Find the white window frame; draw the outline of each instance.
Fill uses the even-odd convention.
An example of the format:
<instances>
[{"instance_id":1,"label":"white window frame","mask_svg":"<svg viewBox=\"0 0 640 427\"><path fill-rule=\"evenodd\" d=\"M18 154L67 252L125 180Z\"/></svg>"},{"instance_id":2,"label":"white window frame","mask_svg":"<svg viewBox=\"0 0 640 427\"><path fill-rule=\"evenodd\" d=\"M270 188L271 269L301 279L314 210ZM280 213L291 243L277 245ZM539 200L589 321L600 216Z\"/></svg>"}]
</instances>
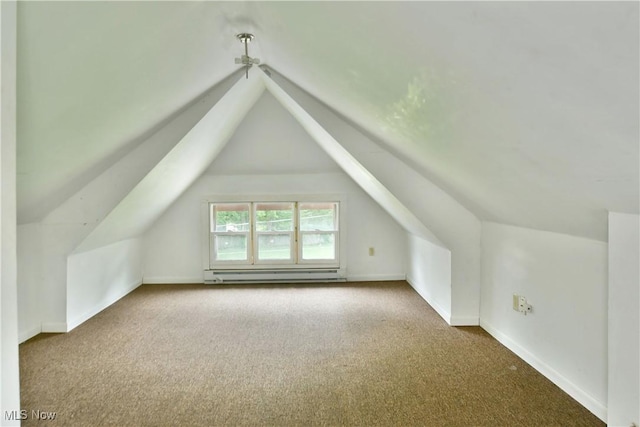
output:
<instances>
[{"instance_id":1,"label":"white window frame","mask_svg":"<svg viewBox=\"0 0 640 427\"><path fill-rule=\"evenodd\" d=\"M253 201L252 206L253 220L251 224L253 235L253 263L256 265L278 265L280 264L287 265L296 263L296 250L297 220L296 222L297 203L290 201L280 201L276 202L270 201ZM290 204L292 212L292 229L289 231L257 231L257 217L258 205L267 203L280 204ZM259 236L278 235L282 235L283 234L288 234L290 243L289 259L287 260L276 259L272 260L259 258Z\"/></svg>"},{"instance_id":2,"label":"white window frame","mask_svg":"<svg viewBox=\"0 0 640 427\"><path fill-rule=\"evenodd\" d=\"M320 202L336 203L336 208L334 222L336 226L334 230L330 231L305 231L300 228L300 212L299 205L296 211L296 217L297 229L296 238L300 240L297 244L297 258L298 264L305 265L334 265L340 261L340 231L342 227L340 223L341 215L341 203L339 202L326 200ZM334 235L335 249L335 258L326 260L322 259L315 259L305 260L302 255L303 248L302 239L305 234L308 235L327 234ZM298 204L316 203L320 201L308 201L299 201Z\"/></svg>"},{"instance_id":3,"label":"white window frame","mask_svg":"<svg viewBox=\"0 0 640 427\"><path fill-rule=\"evenodd\" d=\"M249 229L248 231L222 231L212 230L214 221L212 214L216 204L217 205L227 204L227 202L208 203L209 244L208 261L210 265L213 264L214 257L213 255L216 251L215 239L219 236L227 236L242 235L246 236L247 248L246 250L247 260L226 260L221 262L228 265L245 265L252 262L251 258L252 256L252 249L251 251L252 239L251 226L253 223L252 212L250 203L246 202L229 202L228 204L246 204L248 205Z\"/></svg>"},{"instance_id":4,"label":"white window frame","mask_svg":"<svg viewBox=\"0 0 640 427\"><path fill-rule=\"evenodd\" d=\"M201 209L203 237L201 248L203 270L287 270L294 269L325 268L337 269L342 276L346 276L347 260L346 242L347 230L346 224L347 210L347 198L345 194L297 194L275 195L271 194L245 195L210 195L202 200ZM336 260L302 260L302 242L295 242L296 237L301 235L298 227L299 215L298 210L294 208L294 226L292 251L295 251L294 262L297 258L297 263L285 263L278 260L257 262L251 258L255 252L250 252L247 261L224 261L212 262L211 253L213 243L210 230L211 212L211 203L260 203L262 202L305 203L332 202L337 203L337 230L326 233L335 233L336 239L335 252ZM256 250L257 240L256 235L253 231L250 235L250 242L252 249ZM251 223L254 227L254 206L250 210ZM319 234L322 232L310 231L311 234Z\"/></svg>"}]
</instances>

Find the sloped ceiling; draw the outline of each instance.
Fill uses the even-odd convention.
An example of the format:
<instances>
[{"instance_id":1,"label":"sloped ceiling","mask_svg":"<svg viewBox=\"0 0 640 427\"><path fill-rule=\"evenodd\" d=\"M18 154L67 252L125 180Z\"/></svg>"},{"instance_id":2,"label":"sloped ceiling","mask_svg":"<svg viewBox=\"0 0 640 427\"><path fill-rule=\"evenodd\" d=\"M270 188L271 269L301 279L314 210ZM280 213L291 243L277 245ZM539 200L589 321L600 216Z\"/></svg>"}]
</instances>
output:
<instances>
[{"instance_id":1,"label":"sloped ceiling","mask_svg":"<svg viewBox=\"0 0 640 427\"><path fill-rule=\"evenodd\" d=\"M145 135L195 97L238 68L232 61L243 49L233 35L247 30L257 35L250 52L352 122L366 130L382 144L446 190L483 219L606 240L606 210L638 213L639 175L639 86L638 3L578 2L229 2L21 2L18 6L18 197L20 222L36 220L129 150Z\"/></svg>"}]
</instances>

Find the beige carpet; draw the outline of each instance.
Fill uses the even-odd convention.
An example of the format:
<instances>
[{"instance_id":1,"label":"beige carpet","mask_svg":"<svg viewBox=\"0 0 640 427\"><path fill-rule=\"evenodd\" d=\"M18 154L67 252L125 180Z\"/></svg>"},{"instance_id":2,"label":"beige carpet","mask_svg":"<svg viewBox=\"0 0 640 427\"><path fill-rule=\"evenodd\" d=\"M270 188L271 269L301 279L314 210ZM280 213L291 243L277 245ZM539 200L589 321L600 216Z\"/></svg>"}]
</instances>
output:
<instances>
[{"instance_id":1,"label":"beige carpet","mask_svg":"<svg viewBox=\"0 0 640 427\"><path fill-rule=\"evenodd\" d=\"M598 419L478 327L450 328L404 281L331 285L208 286L202 285L144 285L68 334L42 334L20 345L21 400L23 409L56 412L55 426L231 426L242 425L305 426L309 425L456 426L575 426L604 425ZM22 425L54 425L52 421L37 421L29 417Z\"/></svg>"}]
</instances>

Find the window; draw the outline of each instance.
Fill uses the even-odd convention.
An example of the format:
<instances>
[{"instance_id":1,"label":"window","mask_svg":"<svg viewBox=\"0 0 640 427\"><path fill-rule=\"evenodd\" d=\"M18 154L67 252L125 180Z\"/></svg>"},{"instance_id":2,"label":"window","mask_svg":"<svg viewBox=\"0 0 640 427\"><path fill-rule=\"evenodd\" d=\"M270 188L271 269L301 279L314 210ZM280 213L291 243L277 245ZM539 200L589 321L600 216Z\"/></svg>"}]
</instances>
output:
<instances>
[{"instance_id":1,"label":"window","mask_svg":"<svg viewBox=\"0 0 640 427\"><path fill-rule=\"evenodd\" d=\"M335 260L337 256L336 252L338 237L337 203L300 203L298 211L299 235L300 244L298 257L301 262L306 262L320 260Z\"/></svg>"},{"instance_id":2,"label":"window","mask_svg":"<svg viewBox=\"0 0 640 427\"><path fill-rule=\"evenodd\" d=\"M246 262L250 259L249 245L250 241L250 204L246 203L219 203L221 204L210 204L211 255L212 259L229 263Z\"/></svg>"},{"instance_id":3,"label":"window","mask_svg":"<svg viewBox=\"0 0 640 427\"><path fill-rule=\"evenodd\" d=\"M294 203L255 203L255 249L254 247L255 260L257 263L292 262L294 258Z\"/></svg>"},{"instance_id":4,"label":"window","mask_svg":"<svg viewBox=\"0 0 640 427\"><path fill-rule=\"evenodd\" d=\"M226 202L209 204L209 260L210 268L251 266L260 267L288 267L300 265L313 266L339 266L339 202L307 202L279 201L277 202Z\"/></svg>"}]
</instances>

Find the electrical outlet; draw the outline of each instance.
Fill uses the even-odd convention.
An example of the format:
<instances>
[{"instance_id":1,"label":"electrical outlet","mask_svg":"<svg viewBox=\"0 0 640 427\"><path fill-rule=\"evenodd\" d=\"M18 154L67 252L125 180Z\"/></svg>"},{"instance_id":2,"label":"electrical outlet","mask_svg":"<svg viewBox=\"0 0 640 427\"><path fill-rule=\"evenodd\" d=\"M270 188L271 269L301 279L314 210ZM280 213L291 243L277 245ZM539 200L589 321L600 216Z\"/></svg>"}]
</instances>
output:
<instances>
[{"instance_id":1,"label":"electrical outlet","mask_svg":"<svg viewBox=\"0 0 640 427\"><path fill-rule=\"evenodd\" d=\"M524 312L526 310L526 306L527 304L526 299L524 296L520 296L519 298L518 305L518 311Z\"/></svg>"},{"instance_id":2,"label":"electrical outlet","mask_svg":"<svg viewBox=\"0 0 640 427\"><path fill-rule=\"evenodd\" d=\"M527 303L526 297L515 294L513 294L513 302L512 300L513 308L514 310L522 313L525 315L532 312L532 307L531 305Z\"/></svg>"},{"instance_id":3,"label":"electrical outlet","mask_svg":"<svg viewBox=\"0 0 640 427\"><path fill-rule=\"evenodd\" d=\"M370 247L369 246L368 251L369 256L374 256L375 252L375 251L374 247Z\"/></svg>"}]
</instances>

